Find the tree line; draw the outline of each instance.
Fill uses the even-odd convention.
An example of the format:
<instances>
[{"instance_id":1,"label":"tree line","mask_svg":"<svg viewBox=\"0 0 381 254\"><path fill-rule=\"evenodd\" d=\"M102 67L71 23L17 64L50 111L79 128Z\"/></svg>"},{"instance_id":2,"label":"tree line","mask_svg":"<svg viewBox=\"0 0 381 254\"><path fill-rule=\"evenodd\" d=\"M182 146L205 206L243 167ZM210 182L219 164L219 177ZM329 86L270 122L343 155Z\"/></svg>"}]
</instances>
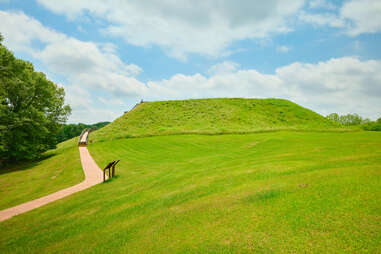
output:
<instances>
[{"instance_id":1,"label":"tree line","mask_svg":"<svg viewBox=\"0 0 381 254\"><path fill-rule=\"evenodd\" d=\"M71 112L70 106L65 104L64 98L65 94L65 90L46 78L44 73L35 71L32 63L16 58L13 53L2 44L3 38L0 33L0 164L7 162L38 158L43 153L49 149L55 148L57 141L57 135L66 121Z\"/></svg>"},{"instance_id":2,"label":"tree line","mask_svg":"<svg viewBox=\"0 0 381 254\"><path fill-rule=\"evenodd\" d=\"M72 138L75 137L79 136L84 129L88 128L94 130L100 129L110 123L111 122L97 122L99 123L92 124L90 125L81 123L75 124L67 124L63 125L60 131L57 136L57 142L59 143Z\"/></svg>"},{"instance_id":3,"label":"tree line","mask_svg":"<svg viewBox=\"0 0 381 254\"><path fill-rule=\"evenodd\" d=\"M57 144L64 141L80 135L83 129L89 128L95 130L101 128L110 122L101 122L94 124L65 124L71 112L70 106L64 103L65 92L63 88L58 86L46 78L45 74L35 71L32 63L16 58L13 53L2 44L3 38L0 33L0 166L13 161L31 160L39 158L46 150L55 148Z\"/></svg>"},{"instance_id":4,"label":"tree line","mask_svg":"<svg viewBox=\"0 0 381 254\"><path fill-rule=\"evenodd\" d=\"M357 114L352 114L340 115L336 113L332 113L327 116L327 118L344 126L357 126L365 130L370 131L381 131L381 118L379 118L375 121L371 121L370 119L362 117Z\"/></svg>"}]
</instances>

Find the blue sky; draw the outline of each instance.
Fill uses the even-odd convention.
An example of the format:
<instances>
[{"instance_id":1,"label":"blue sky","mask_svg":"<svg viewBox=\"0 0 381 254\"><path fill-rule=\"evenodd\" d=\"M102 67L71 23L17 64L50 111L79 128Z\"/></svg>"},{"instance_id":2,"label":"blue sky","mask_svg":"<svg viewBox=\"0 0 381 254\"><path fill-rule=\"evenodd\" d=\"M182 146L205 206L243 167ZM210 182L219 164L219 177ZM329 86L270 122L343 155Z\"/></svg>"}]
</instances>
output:
<instances>
[{"instance_id":1,"label":"blue sky","mask_svg":"<svg viewBox=\"0 0 381 254\"><path fill-rule=\"evenodd\" d=\"M273 0L261 1L243 0L197 1L145 0L133 1L69 0L65 1L45 0L0 0L0 32L5 38L4 44L19 57L31 61L39 71L46 73L49 79L64 87L67 93L66 99L73 109L69 122L84 122L111 121L133 106L137 101L217 97L286 98L325 115L332 112L345 113L355 113L374 119L381 117L381 33L381 0L349 0L345 1L311 0Z\"/></svg>"}]
</instances>

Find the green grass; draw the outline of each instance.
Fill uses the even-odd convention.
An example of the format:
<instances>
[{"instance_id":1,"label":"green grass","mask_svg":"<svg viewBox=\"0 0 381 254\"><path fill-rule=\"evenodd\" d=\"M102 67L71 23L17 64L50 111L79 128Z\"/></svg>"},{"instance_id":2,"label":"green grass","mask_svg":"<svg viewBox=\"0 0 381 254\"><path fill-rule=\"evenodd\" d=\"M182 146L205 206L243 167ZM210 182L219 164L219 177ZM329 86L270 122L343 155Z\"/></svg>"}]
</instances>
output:
<instances>
[{"instance_id":1,"label":"green grass","mask_svg":"<svg viewBox=\"0 0 381 254\"><path fill-rule=\"evenodd\" d=\"M0 169L0 210L14 206L46 195L71 186L79 182L85 178L82 169L76 140L71 140L59 145L57 149L50 151L44 155L44 159L40 161L18 163L4 168Z\"/></svg>"},{"instance_id":2,"label":"green grass","mask_svg":"<svg viewBox=\"0 0 381 254\"><path fill-rule=\"evenodd\" d=\"M184 134L196 133L201 134L211 134L244 133L270 131L285 129L298 130L346 130L328 120L322 116L289 101L278 99L201 99L199 100L169 101L149 102L141 104L130 112L122 116L108 126L94 132L90 136L91 142L119 139L129 137L139 137L159 135ZM81 168L79 156L76 146L76 138L61 144L58 149L49 152L44 155L49 158L38 162L22 163L0 170L0 195L8 197L0 201L0 209L7 208L54 192L77 183L84 178Z\"/></svg>"},{"instance_id":3,"label":"green grass","mask_svg":"<svg viewBox=\"0 0 381 254\"><path fill-rule=\"evenodd\" d=\"M124 139L94 143L89 148L100 167L114 159L122 159L117 168L117 178L48 205L0 223L0 253L186 253L380 253L381 231L381 145L381 133L369 132L331 133L281 131L277 132L242 135L185 135Z\"/></svg>"},{"instance_id":4,"label":"green grass","mask_svg":"<svg viewBox=\"0 0 381 254\"><path fill-rule=\"evenodd\" d=\"M320 115L287 100L279 99L244 99L240 98L230 99L203 99L149 102L145 102L119 118L112 123L98 131L94 132L89 139L94 142L131 137L140 137L162 135L184 134L188 133L199 134L216 134L239 133L247 133L280 130L333 130L337 129L341 130L345 130L337 124Z\"/></svg>"}]
</instances>

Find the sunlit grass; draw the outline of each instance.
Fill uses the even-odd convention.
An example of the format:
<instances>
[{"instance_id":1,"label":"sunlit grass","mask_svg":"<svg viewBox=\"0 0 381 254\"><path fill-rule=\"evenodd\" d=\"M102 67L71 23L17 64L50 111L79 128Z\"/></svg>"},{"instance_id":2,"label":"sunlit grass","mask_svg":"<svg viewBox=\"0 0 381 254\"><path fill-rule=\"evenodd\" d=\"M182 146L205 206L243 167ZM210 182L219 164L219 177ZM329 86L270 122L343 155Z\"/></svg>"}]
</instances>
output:
<instances>
[{"instance_id":1,"label":"sunlit grass","mask_svg":"<svg viewBox=\"0 0 381 254\"><path fill-rule=\"evenodd\" d=\"M101 167L113 159L121 159L116 171L118 178L30 212L13 218L0 224L0 253L39 253L43 252L70 253L250 253L377 253L380 247L381 235L380 231L381 191L381 133L361 132L349 133L275 132L244 135L221 135L217 136L185 135L127 139L95 143L89 147L91 153Z\"/></svg>"},{"instance_id":2,"label":"sunlit grass","mask_svg":"<svg viewBox=\"0 0 381 254\"><path fill-rule=\"evenodd\" d=\"M161 135L188 134L225 134L263 132L282 130L314 130L318 131L331 130L339 130L341 131L348 130L341 127L337 124L314 112L289 101L280 99L260 99L225 98L221 99L207 99L185 100L168 101L146 102L139 105L131 111L122 116L109 125L93 133L90 137L91 142L103 141L131 137L141 137Z\"/></svg>"},{"instance_id":3,"label":"sunlit grass","mask_svg":"<svg viewBox=\"0 0 381 254\"><path fill-rule=\"evenodd\" d=\"M60 144L58 148L45 154L43 158L39 161L17 163L7 167L0 169L0 210L14 206L46 195L70 186L80 182L84 177L82 169L76 140L71 140L64 143Z\"/></svg>"}]
</instances>

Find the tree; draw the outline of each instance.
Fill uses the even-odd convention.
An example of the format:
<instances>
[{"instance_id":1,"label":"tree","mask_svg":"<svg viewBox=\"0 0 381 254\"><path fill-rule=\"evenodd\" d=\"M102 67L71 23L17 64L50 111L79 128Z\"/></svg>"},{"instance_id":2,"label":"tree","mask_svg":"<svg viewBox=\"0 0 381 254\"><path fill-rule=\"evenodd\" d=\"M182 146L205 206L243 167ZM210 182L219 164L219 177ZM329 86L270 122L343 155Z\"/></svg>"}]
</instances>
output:
<instances>
[{"instance_id":1,"label":"tree","mask_svg":"<svg viewBox=\"0 0 381 254\"><path fill-rule=\"evenodd\" d=\"M336 113L332 113L328 115L327 118L335 122L339 122L339 115Z\"/></svg>"},{"instance_id":2,"label":"tree","mask_svg":"<svg viewBox=\"0 0 381 254\"><path fill-rule=\"evenodd\" d=\"M64 89L49 81L43 73L34 71L33 65L29 62L18 59L2 44L2 38L0 35L0 140L0 163L5 161L14 160L34 159L39 157L42 153L49 149L54 148L56 143L56 136L60 129L63 123L65 123L71 111L70 106L64 104L64 98L65 94Z\"/></svg>"},{"instance_id":3,"label":"tree","mask_svg":"<svg viewBox=\"0 0 381 254\"><path fill-rule=\"evenodd\" d=\"M364 121L364 119L360 116L357 114L349 114L341 116L340 117L340 122L345 125L350 126L355 125L359 125L363 123Z\"/></svg>"},{"instance_id":4,"label":"tree","mask_svg":"<svg viewBox=\"0 0 381 254\"><path fill-rule=\"evenodd\" d=\"M378 118L377 121L371 121L367 123L362 126L364 130L373 131L381 131L381 118Z\"/></svg>"},{"instance_id":5,"label":"tree","mask_svg":"<svg viewBox=\"0 0 381 254\"><path fill-rule=\"evenodd\" d=\"M360 116L357 114L338 115L337 113L332 113L328 115L327 118L335 122L337 122L343 125L350 126L359 125L367 123L371 122L370 121L369 119L365 119Z\"/></svg>"},{"instance_id":6,"label":"tree","mask_svg":"<svg viewBox=\"0 0 381 254\"><path fill-rule=\"evenodd\" d=\"M381 131L381 118L378 118L377 121L371 121L371 120L367 118L363 118L357 114L354 114L340 115L336 113L332 113L327 116L327 118L342 125L349 126L358 126L365 130L370 131Z\"/></svg>"},{"instance_id":7,"label":"tree","mask_svg":"<svg viewBox=\"0 0 381 254\"><path fill-rule=\"evenodd\" d=\"M85 124L81 123L75 124L65 124L60 131L57 136L57 142L59 143L72 138L75 137L79 136L83 130L87 128L88 129L96 130L101 128L110 123L108 122L98 122L98 123L90 125Z\"/></svg>"}]
</instances>

